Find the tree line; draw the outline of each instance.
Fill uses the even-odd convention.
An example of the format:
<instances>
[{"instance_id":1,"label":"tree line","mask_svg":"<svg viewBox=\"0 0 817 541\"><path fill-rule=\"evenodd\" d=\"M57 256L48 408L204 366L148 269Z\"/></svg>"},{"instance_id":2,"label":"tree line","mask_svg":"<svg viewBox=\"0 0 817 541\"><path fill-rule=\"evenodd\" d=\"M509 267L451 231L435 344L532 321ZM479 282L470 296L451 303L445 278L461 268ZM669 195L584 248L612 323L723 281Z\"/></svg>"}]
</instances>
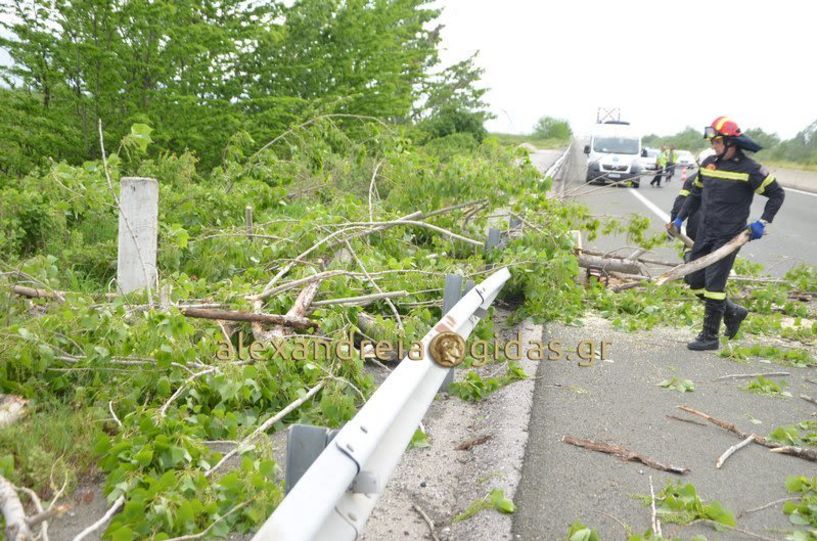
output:
<instances>
[{"instance_id":1,"label":"tree line","mask_svg":"<svg viewBox=\"0 0 817 541\"><path fill-rule=\"evenodd\" d=\"M135 122L151 125L157 147L172 152L194 151L204 168L220 164L229 141L238 133L245 140L262 144L295 123L324 114L371 116L395 123L421 123L432 135L466 131L481 139L487 114L481 98L486 90L475 87L481 73L470 58L447 68L440 66L437 48L440 42L439 11L426 0L315 0L248 2L241 0L3 0L0 44L12 61L1 68L0 107L4 111L0 125L0 174L21 175L48 157L75 163L99 157L98 121L102 121L105 137L119 141Z\"/></svg>"},{"instance_id":2,"label":"tree line","mask_svg":"<svg viewBox=\"0 0 817 541\"><path fill-rule=\"evenodd\" d=\"M776 134L767 132L760 128L749 129L745 133L764 148L758 154L758 158L762 160L770 160L808 165L817 165L817 119L808 126L799 132L791 139L782 139ZM677 148L699 151L708 147L707 141L702 138L701 131L691 127L687 128L671 136L660 136L653 134L644 137L644 145L656 147L660 145L673 145Z\"/></svg>"}]
</instances>

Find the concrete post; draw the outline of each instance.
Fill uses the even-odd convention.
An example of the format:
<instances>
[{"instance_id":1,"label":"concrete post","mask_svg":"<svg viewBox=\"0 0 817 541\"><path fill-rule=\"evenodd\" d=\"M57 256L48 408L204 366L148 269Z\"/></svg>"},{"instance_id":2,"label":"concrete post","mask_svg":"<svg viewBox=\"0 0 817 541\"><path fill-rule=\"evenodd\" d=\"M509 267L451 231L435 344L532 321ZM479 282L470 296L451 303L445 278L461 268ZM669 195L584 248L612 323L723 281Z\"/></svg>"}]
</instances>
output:
<instances>
[{"instance_id":1,"label":"concrete post","mask_svg":"<svg viewBox=\"0 0 817 541\"><path fill-rule=\"evenodd\" d=\"M156 179L137 177L124 177L121 179L119 200L120 204L118 239L117 281L120 292L124 294L136 290L148 288L155 291L157 284L157 271L156 264L158 221L158 208L159 188Z\"/></svg>"}]
</instances>

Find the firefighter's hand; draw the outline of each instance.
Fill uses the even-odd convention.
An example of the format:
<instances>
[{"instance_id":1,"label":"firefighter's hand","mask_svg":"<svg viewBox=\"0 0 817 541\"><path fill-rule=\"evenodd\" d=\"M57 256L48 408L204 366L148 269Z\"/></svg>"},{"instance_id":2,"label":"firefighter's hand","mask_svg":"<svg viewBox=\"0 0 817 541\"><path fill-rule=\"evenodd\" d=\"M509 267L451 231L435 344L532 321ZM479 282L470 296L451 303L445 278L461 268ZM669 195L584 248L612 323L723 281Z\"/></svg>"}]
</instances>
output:
<instances>
[{"instance_id":1,"label":"firefighter's hand","mask_svg":"<svg viewBox=\"0 0 817 541\"><path fill-rule=\"evenodd\" d=\"M676 230L676 231L680 232L684 220L680 217L676 217L672 222L672 224Z\"/></svg>"},{"instance_id":2,"label":"firefighter's hand","mask_svg":"<svg viewBox=\"0 0 817 541\"><path fill-rule=\"evenodd\" d=\"M766 222L763 220L758 220L748 225L748 229L750 233L750 240L755 240L760 239L763 235L765 231Z\"/></svg>"}]
</instances>

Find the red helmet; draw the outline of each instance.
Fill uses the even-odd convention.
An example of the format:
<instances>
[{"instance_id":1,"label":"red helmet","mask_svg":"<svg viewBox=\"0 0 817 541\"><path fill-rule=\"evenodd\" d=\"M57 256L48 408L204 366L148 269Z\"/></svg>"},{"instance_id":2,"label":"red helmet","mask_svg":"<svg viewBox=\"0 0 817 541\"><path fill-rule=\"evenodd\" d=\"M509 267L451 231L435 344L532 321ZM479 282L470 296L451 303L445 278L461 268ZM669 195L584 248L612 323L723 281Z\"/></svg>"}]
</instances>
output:
<instances>
[{"instance_id":1,"label":"red helmet","mask_svg":"<svg viewBox=\"0 0 817 541\"><path fill-rule=\"evenodd\" d=\"M708 126L704 129L704 138L709 139L716 137L739 137L742 133L736 122L733 121L725 116L719 116Z\"/></svg>"}]
</instances>

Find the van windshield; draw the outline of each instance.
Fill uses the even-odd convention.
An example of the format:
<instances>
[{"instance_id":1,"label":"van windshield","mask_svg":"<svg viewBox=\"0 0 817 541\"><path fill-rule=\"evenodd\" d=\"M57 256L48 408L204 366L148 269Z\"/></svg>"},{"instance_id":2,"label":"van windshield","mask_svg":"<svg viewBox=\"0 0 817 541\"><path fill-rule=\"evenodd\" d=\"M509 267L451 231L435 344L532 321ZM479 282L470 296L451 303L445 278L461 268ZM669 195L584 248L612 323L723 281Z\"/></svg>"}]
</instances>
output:
<instances>
[{"instance_id":1,"label":"van windshield","mask_svg":"<svg viewBox=\"0 0 817 541\"><path fill-rule=\"evenodd\" d=\"M597 137L594 141L593 151L603 153L628 154L638 154L639 148L639 143L638 139L622 137Z\"/></svg>"}]
</instances>

